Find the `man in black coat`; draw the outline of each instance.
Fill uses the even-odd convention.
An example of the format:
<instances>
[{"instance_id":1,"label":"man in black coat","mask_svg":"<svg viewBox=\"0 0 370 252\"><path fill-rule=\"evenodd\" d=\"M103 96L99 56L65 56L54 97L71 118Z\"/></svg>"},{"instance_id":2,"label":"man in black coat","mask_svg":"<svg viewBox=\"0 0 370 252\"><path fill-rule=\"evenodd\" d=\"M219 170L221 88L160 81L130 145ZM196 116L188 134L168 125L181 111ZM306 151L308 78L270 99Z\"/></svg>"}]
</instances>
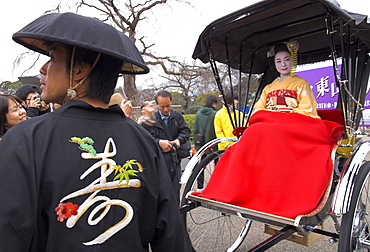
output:
<instances>
[{"instance_id":1,"label":"man in black coat","mask_svg":"<svg viewBox=\"0 0 370 252\"><path fill-rule=\"evenodd\" d=\"M150 132L161 149L166 163L167 168L171 178L174 189L179 202L180 186L179 182L181 174L181 169L180 164L181 160L177 155L176 149L189 140L190 134L190 130L188 126L180 112L171 109L172 103L172 97L170 92L163 90L156 93L155 100L157 105L158 111L154 113L154 118L155 122L152 126L144 124L141 125Z\"/></svg>"},{"instance_id":2,"label":"man in black coat","mask_svg":"<svg viewBox=\"0 0 370 252\"><path fill-rule=\"evenodd\" d=\"M147 131L125 115L118 105L107 107L114 90L119 74L143 74L149 71L135 46L125 35L109 25L94 19L70 13L53 13L38 18L13 36L15 41L33 50L49 55L51 59L40 69L41 79L42 99L47 102L55 102L63 105L52 113L30 119L16 125L9 130L0 143L0 214L0 251L22 252L77 251L81 252L104 251L127 251L131 252L146 251L192 251L190 241L180 217L178 206L160 149Z\"/></svg>"}]
</instances>

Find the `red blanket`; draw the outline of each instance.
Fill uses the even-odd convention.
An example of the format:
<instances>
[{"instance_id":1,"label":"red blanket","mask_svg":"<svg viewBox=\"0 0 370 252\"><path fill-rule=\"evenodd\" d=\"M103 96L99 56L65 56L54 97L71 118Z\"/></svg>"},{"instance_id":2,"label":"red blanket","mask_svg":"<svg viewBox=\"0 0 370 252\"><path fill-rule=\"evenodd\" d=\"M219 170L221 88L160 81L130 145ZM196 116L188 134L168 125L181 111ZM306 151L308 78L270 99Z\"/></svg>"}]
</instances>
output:
<instances>
[{"instance_id":1,"label":"red blanket","mask_svg":"<svg viewBox=\"0 0 370 252\"><path fill-rule=\"evenodd\" d=\"M249 125L238 142L227 149L219 161L207 186L202 193L192 193L195 195L247 208L290 218L294 218L298 215L308 213L316 207L330 180L332 168L331 151L337 140L332 134L338 133L339 124L294 113L287 113L259 111L252 116Z\"/></svg>"}]
</instances>

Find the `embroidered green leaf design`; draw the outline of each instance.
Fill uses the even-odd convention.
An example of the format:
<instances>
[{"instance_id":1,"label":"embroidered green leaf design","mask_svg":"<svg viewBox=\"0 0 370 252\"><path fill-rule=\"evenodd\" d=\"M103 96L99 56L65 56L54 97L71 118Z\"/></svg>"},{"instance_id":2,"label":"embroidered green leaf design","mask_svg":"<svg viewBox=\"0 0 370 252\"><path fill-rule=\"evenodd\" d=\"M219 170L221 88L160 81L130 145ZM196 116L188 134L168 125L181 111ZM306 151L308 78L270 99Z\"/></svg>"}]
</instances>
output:
<instances>
[{"instance_id":1,"label":"embroidered green leaf design","mask_svg":"<svg viewBox=\"0 0 370 252\"><path fill-rule=\"evenodd\" d=\"M96 151L92 145L93 143L94 145L94 140L89 137L85 137L81 139L82 138L76 137L71 137L70 142L76 143L78 144L80 149L89 153L95 157L96 155Z\"/></svg>"},{"instance_id":2,"label":"embroidered green leaf design","mask_svg":"<svg viewBox=\"0 0 370 252\"><path fill-rule=\"evenodd\" d=\"M114 175L116 175L114 178L114 180L119 180L120 184L123 180L126 180L127 183L129 183L130 176L138 176L136 173L143 170L142 165L139 163L134 159L130 160L127 160L125 164L121 166L122 165L113 165L112 169L115 170ZM133 169L133 165L137 165L139 167L139 171Z\"/></svg>"},{"instance_id":3,"label":"embroidered green leaf design","mask_svg":"<svg viewBox=\"0 0 370 252\"><path fill-rule=\"evenodd\" d=\"M117 165L115 165L111 168L115 170L114 175L116 175L114 178L114 180L119 180L119 184L120 183L124 180L126 180L127 183L129 183L129 176L137 176L137 174L136 173L140 172L139 171L131 169L133 168L128 165L127 165L125 169L125 166L128 162L129 164L128 160L123 166ZM118 174L118 175L115 174L119 173Z\"/></svg>"},{"instance_id":4,"label":"embroidered green leaf design","mask_svg":"<svg viewBox=\"0 0 370 252\"><path fill-rule=\"evenodd\" d=\"M78 137L71 137L70 142L77 143L78 144L82 143L82 139Z\"/></svg>"},{"instance_id":5,"label":"embroidered green leaf design","mask_svg":"<svg viewBox=\"0 0 370 252\"><path fill-rule=\"evenodd\" d=\"M92 140L90 137L85 137L81 140L85 143L92 144L94 144L93 138Z\"/></svg>"},{"instance_id":6,"label":"embroidered green leaf design","mask_svg":"<svg viewBox=\"0 0 370 252\"><path fill-rule=\"evenodd\" d=\"M130 160L127 160L125 164L123 166L124 169L133 169L132 166L132 165L136 164L137 161L134 159Z\"/></svg>"},{"instance_id":7,"label":"embroidered green leaf design","mask_svg":"<svg viewBox=\"0 0 370 252\"><path fill-rule=\"evenodd\" d=\"M119 172L123 172L123 168L119 165L114 165L113 164L112 169L115 170L114 175L116 175L118 171Z\"/></svg>"},{"instance_id":8,"label":"embroidered green leaf design","mask_svg":"<svg viewBox=\"0 0 370 252\"><path fill-rule=\"evenodd\" d=\"M114 179L115 180L119 180L119 184L120 183L125 179L128 185L130 179L129 176L139 176L135 173L139 172L135 170L127 170L124 172L122 172L117 175Z\"/></svg>"}]
</instances>

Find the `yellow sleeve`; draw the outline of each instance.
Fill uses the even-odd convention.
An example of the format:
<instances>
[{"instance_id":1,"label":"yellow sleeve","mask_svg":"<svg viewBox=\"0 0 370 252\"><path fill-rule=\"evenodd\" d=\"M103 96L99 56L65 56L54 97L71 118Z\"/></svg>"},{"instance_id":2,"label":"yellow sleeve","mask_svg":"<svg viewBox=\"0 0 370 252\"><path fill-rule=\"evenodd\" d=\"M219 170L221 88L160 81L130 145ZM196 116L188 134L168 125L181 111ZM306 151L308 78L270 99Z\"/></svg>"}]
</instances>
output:
<instances>
[{"instance_id":1,"label":"yellow sleeve","mask_svg":"<svg viewBox=\"0 0 370 252\"><path fill-rule=\"evenodd\" d=\"M217 138L223 137L227 137L226 136L223 129L223 124L222 120L223 120L222 116L221 111L215 114L214 122L215 134ZM218 148L219 150L223 150L227 148L227 146L231 143L229 142L218 143Z\"/></svg>"},{"instance_id":2,"label":"yellow sleeve","mask_svg":"<svg viewBox=\"0 0 370 252\"><path fill-rule=\"evenodd\" d=\"M252 114L260 110L262 110L266 109L267 97L266 89L267 85L263 90L259 99L256 103L253 108Z\"/></svg>"},{"instance_id":3,"label":"yellow sleeve","mask_svg":"<svg viewBox=\"0 0 370 252\"><path fill-rule=\"evenodd\" d=\"M302 80L304 81L297 87L297 92L298 96L297 97L298 103L298 107L293 110L292 113L298 113L315 118L320 118L317 113L317 103L311 88L309 84L308 84L306 80Z\"/></svg>"},{"instance_id":4,"label":"yellow sleeve","mask_svg":"<svg viewBox=\"0 0 370 252\"><path fill-rule=\"evenodd\" d=\"M214 124L215 134L217 138L224 137L224 134L222 128L222 123L220 113L216 113L214 120Z\"/></svg>"}]
</instances>

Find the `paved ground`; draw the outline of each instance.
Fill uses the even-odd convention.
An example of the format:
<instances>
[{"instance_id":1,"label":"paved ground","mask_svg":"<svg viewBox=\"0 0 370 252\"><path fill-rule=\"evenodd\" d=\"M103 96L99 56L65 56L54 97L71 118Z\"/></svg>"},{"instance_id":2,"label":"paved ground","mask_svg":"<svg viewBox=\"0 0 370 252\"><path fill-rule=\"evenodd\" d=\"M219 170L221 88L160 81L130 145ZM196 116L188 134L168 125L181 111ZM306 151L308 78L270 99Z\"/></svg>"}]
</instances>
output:
<instances>
[{"instance_id":1,"label":"paved ground","mask_svg":"<svg viewBox=\"0 0 370 252\"><path fill-rule=\"evenodd\" d=\"M337 244L331 244L329 241L329 237L322 236L321 238L308 247L290 241L284 240L279 243L268 250L278 252L287 251L297 252L302 251L321 252L332 252L337 251ZM257 222L253 222L251 228L246 237L244 241L240 247L237 251L247 251L270 237L271 235L264 233L265 225L261 223ZM219 243L216 238L220 238L220 236L216 235L217 229L210 227L210 229L206 231L207 235L211 233L212 240L206 237L206 244L203 243L201 248L196 250L198 252L219 252L223 251L216 245ZM330 219L324 222L325 230L334 232L334 228L333 221ZM192 231L193 227L190 225L188 225L189 230ZM237 230L240 231L242 226ZM212 231L214 234L213 236Z\"/></svg>"},{"instance_id":2,"label":"paved ground","mask_svg":"<svg viewBox=\"0 0 370 252\"><path fill-rule=\"evenodd\" d=\"M287 240L282 241L268 250L269 251L281 252L285 251L298 252L304 251L315 252L332 252L337 251L337 244L331 244L328 237L322 236L321 238L311 245L307 247ZM264 233L264 224L258 223L253 223L251 229L242 245L237 251L246 251L252 248L260 242L261 242L271 236ZM324 224L326 230L333 229L333 225L331 220L329 220Z\"/></svg>"}]
</instances>

